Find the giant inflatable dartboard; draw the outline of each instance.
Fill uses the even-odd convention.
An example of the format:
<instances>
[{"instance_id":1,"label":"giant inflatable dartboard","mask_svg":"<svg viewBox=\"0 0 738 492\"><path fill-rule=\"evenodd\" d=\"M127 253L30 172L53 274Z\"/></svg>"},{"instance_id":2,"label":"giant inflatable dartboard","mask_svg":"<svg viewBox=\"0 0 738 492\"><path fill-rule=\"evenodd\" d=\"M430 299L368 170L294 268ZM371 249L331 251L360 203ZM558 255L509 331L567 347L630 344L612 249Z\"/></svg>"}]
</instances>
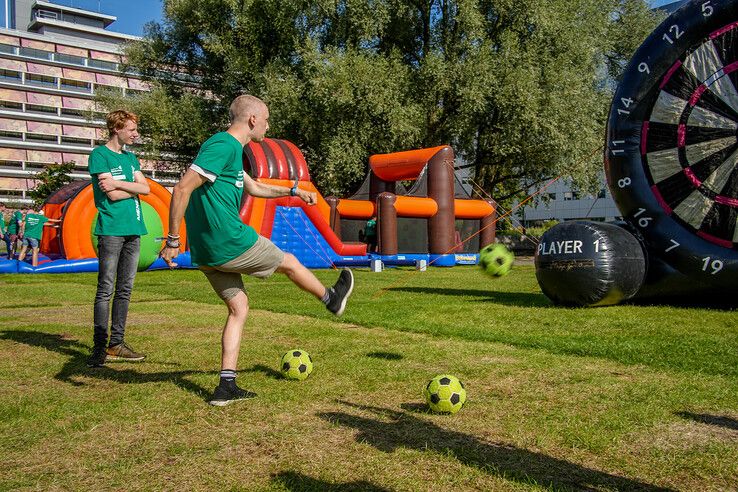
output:
<instances>
[{"instance_id":1,"label":"giant inflatable dartboard","mask_svg":"<svg viewBox=\"0 0 738 492\"><path fill-rule=\"evenodd\" d=\"M624 218L640 231L652 255L656 255L681 273L716 286L735 289L738 281L738 1L716 0L697 0L685 5L660 25L636 52L626 70L614 98L608 122L606 160L606 175L614 198Z\"/></svg>"}]
</instances>

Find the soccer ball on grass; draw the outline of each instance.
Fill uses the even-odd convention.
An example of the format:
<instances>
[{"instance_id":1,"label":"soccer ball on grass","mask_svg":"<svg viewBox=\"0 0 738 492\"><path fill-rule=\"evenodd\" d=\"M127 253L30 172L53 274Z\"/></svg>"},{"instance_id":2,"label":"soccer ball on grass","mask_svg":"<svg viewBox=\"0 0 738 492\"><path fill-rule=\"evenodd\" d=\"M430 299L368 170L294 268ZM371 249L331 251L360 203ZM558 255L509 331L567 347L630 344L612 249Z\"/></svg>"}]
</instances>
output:
<instances>
[{"instance_id":1,"label":"soccer ball on grass","mask_svg":"<svg viewBox=\"0 0 738 492\"><path fill-rule=\"evenodd\" d=\"M459 379L451 375L438 375L428 382L424 390L424 396L429 407L433 412L455 414L462 408L466 400L466 391L463 384Z\"/></svg>"},{"instance_id":2,"label":"soccer ball on grass","mask_svg":"<svg viewBox=\"0 0 738 492\"><path fill-rule=\"evenodd\" d=\"M284 377L295 380L305 380L309 376L313 369L313 362L311 357L306 351L298 349L287 351L282 357L280 365L280 370Z\"/></svg>"}]
</instances>

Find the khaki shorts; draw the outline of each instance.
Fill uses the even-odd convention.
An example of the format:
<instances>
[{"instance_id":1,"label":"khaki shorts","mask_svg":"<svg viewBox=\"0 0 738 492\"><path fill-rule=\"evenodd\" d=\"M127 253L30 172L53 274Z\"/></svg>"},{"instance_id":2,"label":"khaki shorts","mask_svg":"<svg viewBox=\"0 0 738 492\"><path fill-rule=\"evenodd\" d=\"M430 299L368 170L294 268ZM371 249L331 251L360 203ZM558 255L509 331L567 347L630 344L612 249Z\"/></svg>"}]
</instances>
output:
<instances>
[{"instance_id":1,"label":"khaki shorts","mask_svg":"<svg viewBox=\"0 0 738 492\"><path fill-rule=\"evenodd\" d=\"M245 292L244 286L241 275L245 274L260 278L269 278L284 260L284 253L269 240L260 235L254 245L236 258L216 267L204 266L198 267L206 276L217 294L224 300L229 300L240 292Z\"/></svg>"}]
</instances>

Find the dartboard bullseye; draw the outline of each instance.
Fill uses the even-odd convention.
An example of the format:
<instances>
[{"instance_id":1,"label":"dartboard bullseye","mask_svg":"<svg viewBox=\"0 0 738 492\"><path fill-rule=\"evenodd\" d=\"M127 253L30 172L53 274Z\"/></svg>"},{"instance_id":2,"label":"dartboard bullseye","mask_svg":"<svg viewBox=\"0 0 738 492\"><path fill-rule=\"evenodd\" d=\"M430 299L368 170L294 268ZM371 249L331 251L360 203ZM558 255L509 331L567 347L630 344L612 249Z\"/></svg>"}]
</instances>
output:
<instances>
[{"instance_id":1,"label":"dartboard bullseye","mask_svg":"<svg viewBox=\"0 0 738 492\"><path fill-rule=\"evenodd\" d=\"M666 19L642 45L632 59L615 94L608 122L607 147L605 158L606 174L614 198L625 218L642 234L651 255L655 255L678 271L718 286L738 288L738 132L738 1L692 1Z\"/></svg>"}]
</instances>

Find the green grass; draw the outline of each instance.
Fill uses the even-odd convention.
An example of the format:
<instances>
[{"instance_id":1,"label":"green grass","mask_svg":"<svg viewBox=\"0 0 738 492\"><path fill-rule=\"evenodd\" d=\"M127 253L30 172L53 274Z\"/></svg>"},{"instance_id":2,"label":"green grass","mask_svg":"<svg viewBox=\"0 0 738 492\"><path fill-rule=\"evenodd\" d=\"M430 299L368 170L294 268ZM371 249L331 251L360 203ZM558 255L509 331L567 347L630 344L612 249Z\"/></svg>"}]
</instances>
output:
<instances>
[{"instance_id":1,"label":"green grass","mask_svg":"<svg viewBox=\"0 0 738 492\"><path fill-rule=\"evenodd\" d=\"M127 329L127 341L150 357L142 364L113 364L95 371L84 366L90 347L95 274L0 276L0 423L1 489L79 490L92 488L138 490L550 490L733 490L738 482L738 318L735 312L715 309L628 305L593 309L563 309L552 306L540 292L531 266L519 266L507 277L492 281L471 268L369 271L356 269L357 286L343 318L333 319L321 305L278 275L268 281L247 280L251 309L241 349L239 382L260 394L257 399L224 408L212 408L205 403L217 381L224 308L199 271L139 273ZM420 395L425 382L438 373L453 373L465 383L469 402L453 417L427 414ZM283 380L276 371L283 351L300 347L312 353L316 370L305 383ZM325 283L333 282L336 272L316 272Z\"/></svg>"}]
</instances>

